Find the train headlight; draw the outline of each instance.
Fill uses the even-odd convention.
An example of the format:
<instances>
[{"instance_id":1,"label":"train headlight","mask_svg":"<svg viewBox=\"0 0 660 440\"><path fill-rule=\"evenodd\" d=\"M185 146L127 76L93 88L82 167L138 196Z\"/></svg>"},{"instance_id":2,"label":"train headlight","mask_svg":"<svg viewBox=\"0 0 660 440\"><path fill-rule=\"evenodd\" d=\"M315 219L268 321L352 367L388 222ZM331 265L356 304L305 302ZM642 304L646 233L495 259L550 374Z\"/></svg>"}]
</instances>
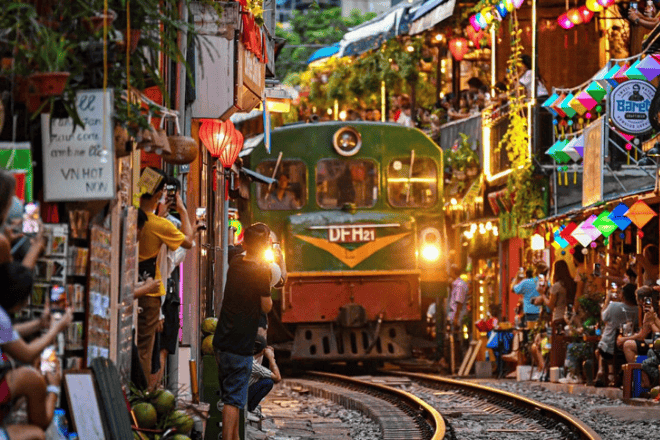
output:
<instances>
[{"instance_id":1,"label":"train headlight","mask_svg":"<svg viewBox=\"0 0 660 440\"><path fill-rule=\"evenodd\" d=\"M268 248L264 253L264 260L266 260L268 262L274 262L275 260L275 256L274 252L272 248Z\"/></svg>"},{"instance_id":2,"label":"train headlight","mask_svg":"<svg viewBox=\"0 0 660 440\"><path fill-rule=\"evenodd\" d=\"M437 246L427 244L422 247L422 249L421 253L423 258L427 261L431 262L439 260L440 252Z\"/></svg>"}]
</instances>

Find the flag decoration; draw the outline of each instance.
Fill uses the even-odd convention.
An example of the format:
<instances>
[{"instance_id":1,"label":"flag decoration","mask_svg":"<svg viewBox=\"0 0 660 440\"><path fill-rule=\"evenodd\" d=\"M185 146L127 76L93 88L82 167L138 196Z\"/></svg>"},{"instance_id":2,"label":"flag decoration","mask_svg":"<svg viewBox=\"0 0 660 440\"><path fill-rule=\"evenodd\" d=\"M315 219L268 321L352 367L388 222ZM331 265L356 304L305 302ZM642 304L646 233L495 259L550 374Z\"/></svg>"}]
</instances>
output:
<instances>
[{"instance_id":1,"label":"flag decoration","mask_svg":"<svg viewBox=\"0 0 660 440\"><path fill-rule=\"evenodd\" d=\"M558 227L553 231L554 239L553 243L551 244L557 248L566 248L569 244L568 242L561 237L561 231L563 227Z\"/></svg>"},{"instance_id":2,"label":"flag decoration","mask_svg":"<svg viewBox=\"0 0 660 440\"><path fill-rule=\"evenodd\" d=\"M646 80L647 78L642 73L642 72L637 69L642 60L638 59L631 65L625 73L625 76L629 79Z\"/></svg>"},{"instance_id":3,"label":"flag decoration","mask_svg":"<svg viewBox=\"0 0 660 440\"><path fill-rule=\"evenodd\" d=\"M614 80L619 84L629 79L626 75L626 73L629 68L629 67L628 63L624 63L613 77Z\"/></svg>"},{"instance_id":4,"label":"flag decoration","mask_svg":"<svg viewBox=\"0 0 660 440\"><path fill-rule=\"evenodd\" d=\"M593 241L591 233L589 229L592 225L593 221L592 217L596 216L591 216L580 224L570 235L576 240L584 247L586 247Z\"/></svg>"},{"instance_id":5,"label":"flag decoration","mask_svg":"<svg viewBox=\"0 0 660 440\"><path fill-rule=\"evenodd\" d=\"M577 244L577 240L571 235L575 229L579 226L574 222L570 222L569 224L562 228L561 237L566 240L569 244L573 246Z\"/></svg>"},{"instance_id":6,"label":"flag decoration","mask_svg":"<svg viewBox=\"0 0 660 440\"><path fill-rule=\"evenodd\" d=\"M594 81L589 84L585 90L596 102L601 102L607 93L606 88L601 85L598 81Z\"/></svg>"},{"instance_id":7,"label":"flag decoration","mask_svg":"<svg viewBox=\"0 0 660 440\"><path fill-rule=\"evenodd\" d=\"M615 87L619 84L619 80L615 79L615 75L619 72L620 68L621 67L615 64L605 75L604 78L608 85Z\"/></svg>"},{"instance_id":8,"label":"flag decoration","mask_svg":"<svg viewBox=\"0 0 660 440\"><path fill-rule=\"evenodd\" d=\"M572 118L576 113L576 112L570 105L571 100L575 97L572 93L569 93L560 104L560 107L567 117Z\"/></svg>"},{"instance_id":9,"label":"flag decoration","mask_svg":"<svg viewBox=\"0 0 660 440\"><path fill-rule=\"evenodd\" d=\"M585 90L582 90L576 97L577 100L584 106L587 111L591 110L597 105L597 101Z\"/></svg>"}]
</instances>

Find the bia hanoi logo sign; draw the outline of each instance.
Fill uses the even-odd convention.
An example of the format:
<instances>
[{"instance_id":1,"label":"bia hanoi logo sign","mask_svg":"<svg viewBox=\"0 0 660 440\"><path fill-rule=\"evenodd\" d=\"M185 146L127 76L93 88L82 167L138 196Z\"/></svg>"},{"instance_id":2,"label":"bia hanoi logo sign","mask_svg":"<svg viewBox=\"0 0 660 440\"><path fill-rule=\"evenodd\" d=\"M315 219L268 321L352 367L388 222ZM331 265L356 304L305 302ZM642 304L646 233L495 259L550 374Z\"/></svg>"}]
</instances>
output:
<instances>
[{"instance_id":1,"label":"bia hanoi logo sign","mask_svg":"<svg viewBox=\"0 0 660 440\"><path fill-rule=\"evenodd\" d=\"M615 126L624 132L630 134L640 134L645 133L651 130L651 126L648 113L651 101L655 93L655 87L645 81L637 80L629 80L618 85L612 92L610 96L610 116Z\"/></svg>"}]
</instances>

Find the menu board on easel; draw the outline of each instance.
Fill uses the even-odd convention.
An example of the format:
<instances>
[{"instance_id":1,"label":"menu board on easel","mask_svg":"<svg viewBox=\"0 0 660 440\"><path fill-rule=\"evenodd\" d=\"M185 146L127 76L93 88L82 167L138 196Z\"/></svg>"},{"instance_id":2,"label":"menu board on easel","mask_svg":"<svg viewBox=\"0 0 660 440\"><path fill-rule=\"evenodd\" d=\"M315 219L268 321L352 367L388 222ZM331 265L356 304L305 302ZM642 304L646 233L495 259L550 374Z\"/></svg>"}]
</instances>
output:
<instances>
[{"instance_id":1,"label":"menu board on easel","mask_svg":"<svg viewBox=\"0 0 660 440\"><path fill-rule=\"evenodd\" d=\"M110 309L112 253L111 240L112 236L111 231L96 225L91 227L90 262L90 268L88 306L88 329L87 362L88 367L95 357L109 357L110 342L111 316Z\"/></svg>"}]
</instances>

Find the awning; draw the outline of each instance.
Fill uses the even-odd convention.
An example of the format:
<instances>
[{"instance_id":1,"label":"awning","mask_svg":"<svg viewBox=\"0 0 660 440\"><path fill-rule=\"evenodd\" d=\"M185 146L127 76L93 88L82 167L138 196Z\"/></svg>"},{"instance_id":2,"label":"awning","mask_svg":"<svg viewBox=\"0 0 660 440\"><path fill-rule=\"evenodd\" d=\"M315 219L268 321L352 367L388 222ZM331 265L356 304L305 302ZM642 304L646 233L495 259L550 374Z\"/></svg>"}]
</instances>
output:
<instances>
[{"instance_id":1,"label":"awning","mask_svg":"<svg viewBox=\"0 0 660 440\"><path fill-rule=\"evenodd\" d=\"M321 59L328 58L334 55L339 52L340 48L339 42L334 44L320 49L315 52L308 58L307 63L308 64Z\"/></svg>"},{"instance_id":2,"label":"awning","mask_svg":"<svg viewBox=\"0 0 660 440\"><path fill-rule=\"evenodd\" d=\"M341 57L360 54L379 47L388 40L407 31L410 24L410 14L408 13L420 4L416 0L413 4L407 3L397 5L387 12L353 29L344 35L343 39L339 43L341 48L336 56Z\"/></svg>"},{"instance_id":3,"label":"awning","mask_svg":"<svg viewBox=\"0 0 660 440\"><path fill-rule=\"evenodd\" d=\"M413 22L409 33L412 35L420 33L431 28L442 21L452 16L455 4L455 0L429 0L418 9L416 11L413 17Z\"/></svg>"}]
</instances>

